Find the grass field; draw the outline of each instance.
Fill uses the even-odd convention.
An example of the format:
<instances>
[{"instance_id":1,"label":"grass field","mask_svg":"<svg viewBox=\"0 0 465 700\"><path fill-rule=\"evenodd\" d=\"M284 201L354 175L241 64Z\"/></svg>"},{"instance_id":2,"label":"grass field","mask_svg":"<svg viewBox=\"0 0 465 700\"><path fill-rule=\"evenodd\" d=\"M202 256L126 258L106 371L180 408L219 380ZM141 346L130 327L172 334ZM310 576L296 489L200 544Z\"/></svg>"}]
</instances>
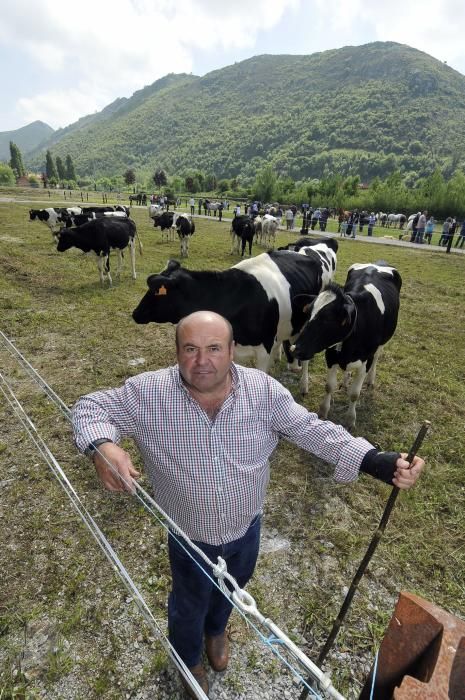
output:
<instances>
[{"instance_id":1,"label":"grass field","mask_svg":"<svg viewBox=\"0 0 465 700\"><path fill-rule=\"evenodd\" d=\"M403 279L399 325L379 364L377 389L362 393L355 432L389 449L408 449L423 419L429 419L433 425L421 451L427 460L427 472L415 490L401 494L384 537L371 564L328 663L336 688L349 697L356 697L390 617L399 590L413 591L465 619L465 322L464 256L429 250L370 245L341 239L336 280L343 283L349 264L383 258L398 268ZM153 640L128 597L0 393L0 456L2 465L0 527L0 699L38 699L175 697L176 680L160 645ZM120 384L131 374L172 364L175 359L172 326L136 326L130 316L145 291L147 274L162 270L168 258L179 256L179 242L161 244L161 233L150 226L145 208L132 209L145 249L142 257L137 253L138 280L131 280L129 259L121 278L112 289L101 289L95 262L74 249L59 255L44 224L28 221L29 202L0 202L0 328L69 407L84 392ZM291 445L281 444L273 457L270 485L264 518L265 538L287 540L291 547L271 553L263 551L250 589L261 611L297 639L310 658L315 659L343 599L344 586L348 585L377 525L390 489L366 476L348 487L333 483L329 467ZM4 349L0 349L0 368L41 434L149 601L156 617L165 625L165 603L169 582L164 530L131 498L103 493L87 460L75 452L68 423ZM280 677L286 674L236 614L232 619L235 642L233 661L222 683L232 698L247 697L247 684L257 668L268 671L270 697L281 697ZM238 261L230 255L229 224L199 218L186 266L192 269L224 269ZM324 389L324 364L321 355L312 363L310 392L302 403L316 411ZM298 377L286 371L284 363L272 371L298 398ZM347 401L341 390L329 418L342 420ZM299 235L279 233L279 244L293 240ZM39 651L40 633L47 641ZM165 697L163 687L174 689Z\"/></svg>"}]
</instances>

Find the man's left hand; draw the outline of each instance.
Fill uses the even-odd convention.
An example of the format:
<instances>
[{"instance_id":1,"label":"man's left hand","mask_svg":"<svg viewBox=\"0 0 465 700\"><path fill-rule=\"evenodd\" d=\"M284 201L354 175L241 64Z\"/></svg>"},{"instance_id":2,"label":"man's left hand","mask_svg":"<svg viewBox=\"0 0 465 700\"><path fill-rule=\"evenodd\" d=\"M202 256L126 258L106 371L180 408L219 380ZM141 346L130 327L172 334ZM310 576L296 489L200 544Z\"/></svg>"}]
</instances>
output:
<instances>
[{"instance_id":1,"label":"man's left hand","mask_svg":"<svg viewBox=\"0 0 465 700\"><path fill-rule=\"evenodd\" d=\"M400 489L408 489L415 485L417 480L424 469L425 463L423 459L417 456L414 457L411 467L407 461L406 462L407 453L401 453L401 457L396 461L396 470L394 474L393 483L396 486Z\"/></svg>"}]
</instances>

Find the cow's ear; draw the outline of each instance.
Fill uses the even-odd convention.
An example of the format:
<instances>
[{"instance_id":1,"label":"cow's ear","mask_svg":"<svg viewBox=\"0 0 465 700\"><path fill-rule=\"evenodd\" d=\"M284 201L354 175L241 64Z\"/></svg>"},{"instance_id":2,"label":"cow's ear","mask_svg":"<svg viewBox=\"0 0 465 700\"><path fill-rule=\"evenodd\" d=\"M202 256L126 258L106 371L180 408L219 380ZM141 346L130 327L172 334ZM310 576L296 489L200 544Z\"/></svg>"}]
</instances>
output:
<instances>
[{"instance_id":1,"label":"cow's ear","mask_svg":"<svg viewBox=\"0 0 465 700\"><path fill-rule=\"evenodd\" d=\"M356 296L356 293L352 293L350 297L347 294L344 299L344 311L346 312L346 316L342 324L343 326L348 325L353 321L354 316L356 313L356 304L355 300Z\"/></svg>"},{"instance_id":2,"label":"cow's ear","mask_svg":"<svg viewBox=\"0 0 465 700\"><path fill-rule=\"evenodd\" d=\"M158 296L163 296L167 295L169 289L172 285L172 281L167 277L159 274L150 275L147 279L147 284L151 292Z\"/></svg>"},{"instance_id":3,"label":"cow's ear","mask_svg":"<svg viewBox=\"0 0 465 700\"><path fill-rule=\"evenodd\" d=\"M175 271L180 268L180 262L174 259L170 259L167 264L167 266L163 272L165 274L169 274Z\"/></svg>"},{"instance_id":4,"label":"cow's ear","mask_svg":"<svg viewBox=\"0 0 465 700\"><path fill-rule=\"evenodd\" d=\"M311 305L316 298L317 295L304 294L300 294L293 297L292 301L292 305L295 309L300 310L303 314L308 314Z\"/></svg>"}]
</instances>

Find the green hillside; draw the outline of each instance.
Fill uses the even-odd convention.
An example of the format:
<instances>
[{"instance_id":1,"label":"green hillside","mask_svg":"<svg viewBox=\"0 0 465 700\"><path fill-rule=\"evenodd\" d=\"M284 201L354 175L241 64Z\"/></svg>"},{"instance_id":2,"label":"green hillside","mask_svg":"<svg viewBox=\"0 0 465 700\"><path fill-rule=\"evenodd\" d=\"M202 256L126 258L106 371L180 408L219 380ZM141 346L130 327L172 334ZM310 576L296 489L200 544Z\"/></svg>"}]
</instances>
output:
<instances>
[{"instance_id":1,"label":"green hillside","mask_svg":"<svg viewBox=\"0 0 465 700\"><path fill-rule=\"evenodd\" d=\"M13 131L0 132L0 161L10 161L10 153L9 144L11 140L17 145L23 154L36 148L53 134L53 128L41 121L35 121L28 125Z\"/></svg>"},{"instance_id":2,"label":"green hillside","mask_svg":"<svg viewBox=\"0 0 465 700\"><path fill-rule=\"evenodd\" d=\"M465 163L465 76L417 49L391 42L377 42L358 47L347 47L306 56L262 55L212 72L201 78L193 76L169 76L123 100L118 100L100 113L84 119L52 136L53 156L71 154L78 174L96 176L120 174L130 167L147 174L162 167L170 174L180 174L192 168L214 173L219 177L241 176L250 179L264 163L271 163L278 172L296 179L321 176L325 173L358 174L366 181L376 175L385 176L397 168L406 173L429 174L436 164L448 172ZM38 167L43 163L45 148L26 161Z\"/></svg>"}]
</instances>

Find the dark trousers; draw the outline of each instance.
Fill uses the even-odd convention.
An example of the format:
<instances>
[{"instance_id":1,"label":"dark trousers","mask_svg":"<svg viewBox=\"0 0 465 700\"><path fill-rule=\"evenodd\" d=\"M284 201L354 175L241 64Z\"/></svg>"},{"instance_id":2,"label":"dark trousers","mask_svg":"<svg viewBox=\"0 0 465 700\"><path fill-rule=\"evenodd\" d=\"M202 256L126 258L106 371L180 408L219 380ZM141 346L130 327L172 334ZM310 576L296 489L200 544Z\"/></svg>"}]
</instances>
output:
<instances>
[{"instance_id":1,"label":"dark trousers","mask_svg":"<svg viewBox=\"0 0 465 700\"><path fill-rule=\"evenodd\" d=\"M232 605L205 573L216 581L209 566L205 564L198 554L189 549L195 562L170 533L168 541L172 580L172 589L168 601L168 625L170 641L187 666L191 668L200 662L202 653L203 635L214 636L221 634L225 629L232 609ZM194 542L215 565L219 555L226 561L228 571L237 581L242 589L252 576L258 556L261 518L257 515L243 537L227 544L216 546L198 542Z\"/></svg>"}]
</instances>

